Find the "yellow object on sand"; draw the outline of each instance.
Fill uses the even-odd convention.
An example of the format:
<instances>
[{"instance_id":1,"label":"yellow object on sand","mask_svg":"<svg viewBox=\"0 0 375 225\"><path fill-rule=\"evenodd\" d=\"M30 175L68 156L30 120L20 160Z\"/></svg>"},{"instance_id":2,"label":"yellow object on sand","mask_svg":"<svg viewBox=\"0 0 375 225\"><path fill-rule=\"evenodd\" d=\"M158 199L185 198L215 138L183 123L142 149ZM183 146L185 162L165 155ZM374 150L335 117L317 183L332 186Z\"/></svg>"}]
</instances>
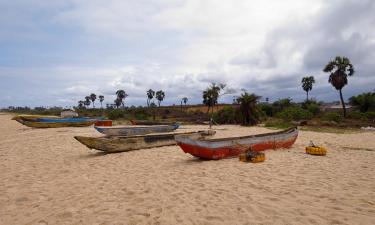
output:
<instances>
[{"instance_id":1,"label":"yellow object on sand","mask_svg":"<svg viewBox=\"0 0 375 225\"><path fill-rule=\"evenodd\" d=\"M256 163L265 161L265 154L262 152L246 152L239 155L239 160L243 162L249 162Z\"/></svg>"},{"instance_id":2,"label":"yellow object on sand","mask_svg":"<svg viewBox=\"0 0 375 225\"><path fill-rule=\"evenodd\" d=\"M307 154L315 155L324 156L327 154L327 150L323 147L315 146L309 146L305 148Z\"/></svg>"}]
</instances>

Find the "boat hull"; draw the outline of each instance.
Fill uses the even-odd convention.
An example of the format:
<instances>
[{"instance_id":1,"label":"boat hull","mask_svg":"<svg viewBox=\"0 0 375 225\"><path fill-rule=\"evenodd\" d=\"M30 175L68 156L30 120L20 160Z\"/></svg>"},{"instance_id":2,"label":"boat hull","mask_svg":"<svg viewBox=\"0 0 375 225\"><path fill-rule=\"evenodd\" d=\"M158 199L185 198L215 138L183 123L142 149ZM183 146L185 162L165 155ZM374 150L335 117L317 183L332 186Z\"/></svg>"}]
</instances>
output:
<instances>
[{"instance_id":1,"label":"boat hull","mask_svg":"<svg viewBox=\"0 0 375 225\"><path fill-rule=\"evenodd\" d=\"M108 127L95 127L96 130L101 133L110 136L125 136L142 135L154 133L162 133L171 132L178 128L180 126L177 124L173 125L165 125L145 126L128 126Z\"/></svg>"},{"instance_id":2,"label":"boat hull","mask_svg":"<svg viewBox=\"0 0 375 225\"><path fill-rule=\"evenodd\" d=\"M206 131L199 132L179 133L156 134L125 137L120 136L116 137L111 136L97 137L92 137L74 136L75 139L89 148L110 153L117 152L123 152L142 149L157 147L172 145L176 145L175 136L182 135L196 136L197 138L209 135L213 135L214 133Z\"/></svg>"},{"instance_id":3,"label":"boat hull","mask_svg":"<svg viewBox=\"0 0 375 225\"><path fill-rule=\"evenodd\" d=\"M68 127L84 127L93 125L96 122L94 121L75 122L45 122L27 121L21 120L20 123L29 127L38 128L49 128Z\"/></svg>"},{"instance_id":4,"label":"boat hull","mask_svg":"<svg viewBox=\"0 0 375 225\"><path fill-rule=\"evenodd\" d=\"M140 120L130 120L131 124L134 125L172 125L176 123L163 122L157 121L156 121Z\"/></svg>"},{"instance_id":5,"label":"boat hull","mask_svg":"<svg viewBox=\"0 0 375 225\"><path fill-rule=\"evenodd\" d=\"M250 148L254 151L263 151L269 149L289 148L293 145L298 136L298 128L292 128L279 132L269 133L257 135L248 136L233 138L211 139L194 139L187 137L176 137L176 141L183 151L197 157L205 159L221 159L225 158L238 156L243 150L245 148L249 149Z\"/></svg>"}]
</instances>

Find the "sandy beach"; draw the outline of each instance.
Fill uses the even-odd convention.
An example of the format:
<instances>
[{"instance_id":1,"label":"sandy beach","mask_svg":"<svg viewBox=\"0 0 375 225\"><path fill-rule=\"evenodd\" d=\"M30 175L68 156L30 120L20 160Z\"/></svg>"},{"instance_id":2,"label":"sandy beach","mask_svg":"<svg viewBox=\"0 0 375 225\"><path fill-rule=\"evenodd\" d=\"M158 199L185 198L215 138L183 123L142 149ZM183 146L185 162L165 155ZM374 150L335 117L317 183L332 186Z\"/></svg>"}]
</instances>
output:
<instances>
[{"instance_id":1,"label":"sandy beach","mask_svg":"<svg viewBox=\"0 0 375 225\"><path fill-rule=\"evenodd\" d=\"M32 129L10 120L11 116L2 114L0 118L0 224L178 224L375 224L375 132L367 132L344 134L324 133L302 131L293 147L289 149L266 151L266 162L257 164L244 163L235 158L216 161L202 161L182 152L178 146L172 146L112 154L104 154L87 148L72 137L78 135L101 136L92 127L71 128ZM217 136L232 136L271 131L261 127L219 126L217 130ZM328 148L328 155L324 157L306 155L303 148L311 141ZM185 130L203 129L207 126L182 126Z\"/></svg>"}]
</instances>

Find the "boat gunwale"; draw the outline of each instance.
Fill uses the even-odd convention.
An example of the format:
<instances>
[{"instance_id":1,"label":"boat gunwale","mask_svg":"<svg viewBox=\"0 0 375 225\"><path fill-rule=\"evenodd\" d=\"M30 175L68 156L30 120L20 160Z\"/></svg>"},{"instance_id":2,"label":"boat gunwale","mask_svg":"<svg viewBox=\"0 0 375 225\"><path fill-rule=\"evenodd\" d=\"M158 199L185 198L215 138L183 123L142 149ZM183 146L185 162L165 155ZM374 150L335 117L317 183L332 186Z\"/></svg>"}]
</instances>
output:
<instances>
[{"instance_id":1,"label":"boat gunwale","mask_svg":"<svg viewBox=\"0 0 375 225\"><path fill-rule=\"evenodd\" d=\"M273 136L283 134L291 134L294 132L298 131L298 127L292 127L287 129L275 132L271 132L258 134L244 136L230 137L219 138L205 139L199 139L196 141L212 142L231 141L236 140L240 140L244 139L262 137L269 136Z\"/></svg>"}]
</instances>

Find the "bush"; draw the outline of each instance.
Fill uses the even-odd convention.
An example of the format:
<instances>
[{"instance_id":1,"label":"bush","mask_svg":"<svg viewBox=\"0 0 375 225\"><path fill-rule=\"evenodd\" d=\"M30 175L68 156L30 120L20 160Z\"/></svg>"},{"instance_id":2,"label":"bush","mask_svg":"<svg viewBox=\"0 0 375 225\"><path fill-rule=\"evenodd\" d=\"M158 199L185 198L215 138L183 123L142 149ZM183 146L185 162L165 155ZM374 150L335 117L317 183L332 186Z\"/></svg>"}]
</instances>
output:
<instances>
[{"instance_id":1,"label":"bush","mask_svg":"<svg viewBox=\"0 0 375 225\"><path fill-rule=\"evenodd\" d=\"M268 104L259 104L259 107L264 114L270 117L274 116L273 115L273 110L274 112L272 105Z\"/></svg>"},{"instance_id":2,"label":"bush","mask_svg":"<svg viewBox=\"0 0 375 225\"><path fill-rule=\"evenodd\" d=\"M241 120L240 113L239 115L239 110L229 106L225 106L225 107L215 113L214 113L213 117L214 121L220 124L235 124L240 122Z\"/></svg>"},{"instance_id":3,"label":"bush","mask_svg":"<svg viewBox=\"0 0 375 225\"><path fill-rule=\"evenodd\" d=\"M343 116L340 114L336 112L329 112L325 114L324 115L322 119L328 121L333 121L339 123L343 120Z\"/></svg>"},{"instance_id":4,"label":"bush","mask_svg":"<svg viewBox=\"0 0 375 225\"><path fill-rule=\"evenodd\" d=\"M125 114L123 110L119 109L113 109L115 110L110 110L112 111L108 112L108 118L112 120L117 120L115 119L123 118Z\"/></svg>"},{"instance_id":5,"label":"bush","mask_svg":"<svg viewBox=\"0 0 375 225\"><path fill-rule=\"evenodd\" d=\"M367 118L364 113L359 112L355 111L351 112L349 112L347 116L347 117L351 119L362 120L366 120Z\"/></svg>"},{"instance_id":6,"label":"bush","mask_svg":"<svg viewBox=\"0 0 375 225\"><path fill-rule=\"evenodd\" d=\"M369 120L375 120L375 112L373 111L369 112L364 113L364 116Z\"/></svg>"},{"instance_id":7,"label":"bush","mask_svg":"<svg viewBox=\"0 0 375 225\"><path fill-rule=\"evenodd\" d=\"M314 115L318 115L320 111L320 103L316 102L318 101L312 100L307 100L302 103L302 108L309 111L310 112Z\"/></svg>"},{"instance_id":8,"label":"bush","mask_svg":"<svg viewBox=\"0 0 375 225\"><path fill-rule=\"evenodd\" d=\"M294 121L310 119L313 117L313 114L310 112L299 107L294 106L285 109L277 114L276 116L284 120L285 121L289 121L296 120Z\"/></svg>"}]
</instances>

